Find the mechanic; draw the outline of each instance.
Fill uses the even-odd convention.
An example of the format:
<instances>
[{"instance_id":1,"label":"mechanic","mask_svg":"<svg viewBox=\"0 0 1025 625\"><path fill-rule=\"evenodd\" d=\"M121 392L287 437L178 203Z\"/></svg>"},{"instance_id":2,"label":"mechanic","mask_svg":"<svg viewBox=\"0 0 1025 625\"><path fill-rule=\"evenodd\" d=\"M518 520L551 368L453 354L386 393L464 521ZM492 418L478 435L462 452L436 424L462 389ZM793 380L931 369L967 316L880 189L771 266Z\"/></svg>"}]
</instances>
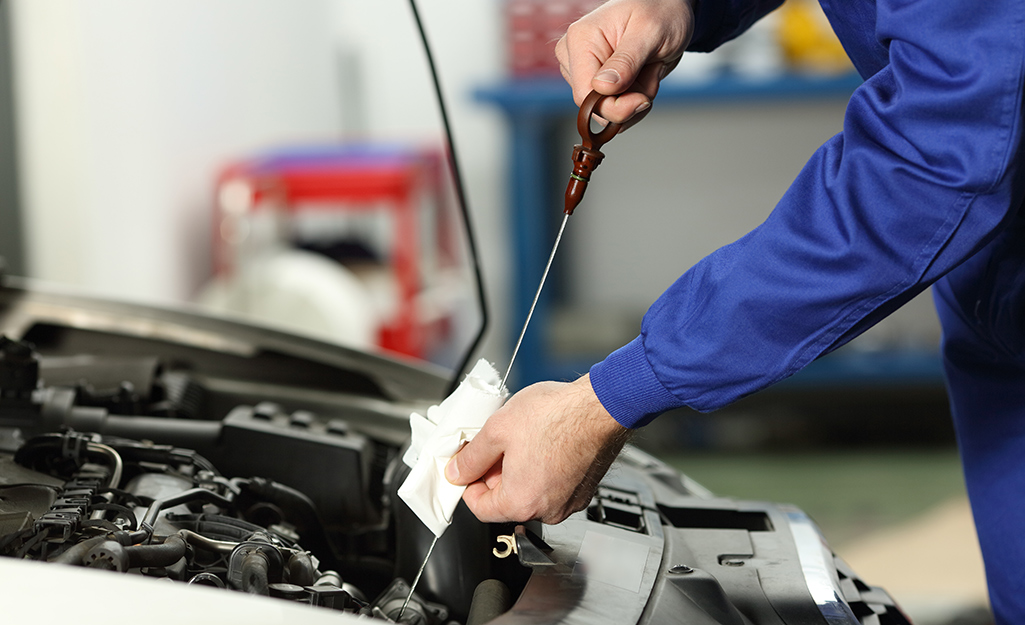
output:
<instances>
[{"instance_id":1,"label":"mechanic","mask_svg":"<svg viewBox=\"0 0 1025 625\"><path fill-rule=\"evenodd\" d=\"M815 152L766 221L743 238L712 253L680 277L646 312L640 335L572 383L541 382L516 393L446 468L450 481L470 485L463 498L480 520L558 522L585 505L631 429L643 426L665 410L685 406L708 412L775 383L842 345L935 283L934 296L943 328L944 365L968 487L997 623L1025 623L1025 360L1025 227L1022 125L1025 60L1025 0L819 0L864 82L850 98L842 131ZM573 24L557 46L557 56L578 105L592 89L608 95L597 112L609 121L624 122L650 106L661 78L678 63L684 51L709 51L740 34L782 0L612 0Z\"/></svg>"}]
</instances>

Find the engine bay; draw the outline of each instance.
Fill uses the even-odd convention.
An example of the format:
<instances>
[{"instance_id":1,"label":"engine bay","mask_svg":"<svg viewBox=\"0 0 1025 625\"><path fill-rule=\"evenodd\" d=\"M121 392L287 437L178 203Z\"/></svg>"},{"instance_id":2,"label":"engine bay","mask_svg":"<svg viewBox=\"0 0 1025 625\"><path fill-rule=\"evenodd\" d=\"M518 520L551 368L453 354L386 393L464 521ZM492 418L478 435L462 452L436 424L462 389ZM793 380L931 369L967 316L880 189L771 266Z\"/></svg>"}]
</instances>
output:
<instances>
[{"instance_id":1,"label":"engine bay","mask_svg":"<svg viewBox=\"0 0 1025 625\"><path fill-rule=\"evenodd\" d=\"M422 585L406 604L410 582L432 536L393 493L408 472L400 454L406 432L379 424L374 437L346 420L296 408L294 392L281 403L268 400L267 385L248 404L232 402L245 388L225 389L180 361L149 355L60 354L41 356L32 342L0 338L0 555L157 578L236 591L397 622L427 624L466 622L473 608L473 591L483 580L491 616L509 608L513 594L506 582L521 588L527 572L485 557L499 529L481 523L460 509L451 533L459 539L439 542L429 584ZM44 345L57 346L51 329L32 335Z\"/></svg>"},{"instance_id":2,"label":"engine bay","mask_svg":"<svg viewBox=\"0 0 1025 625\"><path fill-rule=\"evenodd\" d=\"M462 504L434 548L415 593L405 602L435 536L395 494L410 470L401 460L410 439L409 416L441 401L453 381L438 369L233 322L176 311L10 287L0 290L0 557L0 574L41 595L23 579L70 579L95 588L92 579L114 574L161 601L167 593L157 582L173 583L175 594L214 596L216 604L249 604L248 595L265 595L269 610L300 609L333 621L366 618L424 625L581 622L636 623L695 622L743 625L832 622L853 625L907 625L907 619L886 592L863 582L831 551L812 520L795 507L716 496L657 459L628 445L601 483L589 506L558 525L480 523ZM107 614L103 601L96 603L98 619ZM16 558L30 568L2 566Z\"/></svg>"}]
</instances>

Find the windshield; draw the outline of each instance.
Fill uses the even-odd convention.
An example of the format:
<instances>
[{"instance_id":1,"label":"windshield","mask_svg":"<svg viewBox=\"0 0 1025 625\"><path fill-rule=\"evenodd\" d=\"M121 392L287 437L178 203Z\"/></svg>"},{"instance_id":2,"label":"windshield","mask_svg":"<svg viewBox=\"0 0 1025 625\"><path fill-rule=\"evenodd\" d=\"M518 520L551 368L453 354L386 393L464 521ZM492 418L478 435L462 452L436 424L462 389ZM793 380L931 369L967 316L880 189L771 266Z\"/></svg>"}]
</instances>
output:
<instances>
[{"instance_id":1,"label":"windshield","mask_svg":"<svg viewBox=\"0 0 1025 625\"><path fill-rule=\"evenodd\" d=\"M352 347L414 357L458 368L483 322L474 268L434 84L409 0L314 0L298 3L286 0L114 1L11 0L2 4L8 31L23 258L11 269L30 277L120 299L188 306Z\"/></svg>"}]
</instances>

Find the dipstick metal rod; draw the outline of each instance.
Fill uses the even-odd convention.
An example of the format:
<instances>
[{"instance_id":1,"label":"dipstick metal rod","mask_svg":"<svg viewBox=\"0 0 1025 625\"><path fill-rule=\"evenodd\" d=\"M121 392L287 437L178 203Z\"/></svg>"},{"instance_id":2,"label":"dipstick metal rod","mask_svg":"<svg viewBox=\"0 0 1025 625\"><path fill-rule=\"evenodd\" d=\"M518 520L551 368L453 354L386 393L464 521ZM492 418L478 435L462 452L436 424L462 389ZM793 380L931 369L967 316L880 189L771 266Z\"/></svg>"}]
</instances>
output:
<instances>
[{"instance_id":1,"label":"dipstick metal rod","mask_svg":"<svg viewBox=\"0 0 1025 625\"><path fill-rule=\"evenodd\" d=\"M501 384L504 389L512 368L512 367L537 304L552 265L569 217L567 212L562 222L534 298L517 341ZM395 621L400 620L426 567L429 558L439 538L435 536L419 570L411 585L409 593Z\"/></svg>"},{"instance_id":2,"label":"dipstick metal rod","mask_svg":"<svg viewBox=\"0 0 1025 625\"><path fill-rule=\"evenodd\" d=\"M438 540L438 536L436 534L426 554L419 570L411 585L409 593L400 610L398 615L395 620L399 622L408 604L412 597L416 587L422 576L428 562L428 560Z\"/></svg>"},{"instance_id":3,"label":"dipstick metal rod","mask_svg":"<svg viewBox=\"0 0 1025 625\"><path fill-rule=\"evenodd\" d=\"M501 386L505 387L507 381L526 332L540 296L551 267L562 237L569 217L569 213L566 213L559 230L535 295L513 351L508 367L502 380Z\"/></svg>"}]
</instances>

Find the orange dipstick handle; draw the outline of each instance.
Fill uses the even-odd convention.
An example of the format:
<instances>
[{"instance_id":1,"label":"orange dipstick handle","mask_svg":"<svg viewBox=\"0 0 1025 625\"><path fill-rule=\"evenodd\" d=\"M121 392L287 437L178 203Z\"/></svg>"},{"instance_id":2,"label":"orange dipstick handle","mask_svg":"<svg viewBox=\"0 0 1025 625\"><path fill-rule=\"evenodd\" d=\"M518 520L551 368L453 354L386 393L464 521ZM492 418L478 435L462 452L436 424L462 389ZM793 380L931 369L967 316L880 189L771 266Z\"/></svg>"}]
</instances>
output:
<instances>
[{"instance_id":1,"label":"orange dipstick handle","mask_svg":"<svg viewBox=\"0 0 1025 625\"><path fill-rule=\"evenodd\" d=\"M592 131L590 125L594 108L605 95L592 91L585 99L580 108L577 119L577 128L582 140L582 144L575 145L572 154L573 170L565 194L564 214L571 215L582 199L592 172L601 162L605 155L599 149L617 134L620 128L620 124L610 122L598 134Z\"/></svg>"}]
</instances>

